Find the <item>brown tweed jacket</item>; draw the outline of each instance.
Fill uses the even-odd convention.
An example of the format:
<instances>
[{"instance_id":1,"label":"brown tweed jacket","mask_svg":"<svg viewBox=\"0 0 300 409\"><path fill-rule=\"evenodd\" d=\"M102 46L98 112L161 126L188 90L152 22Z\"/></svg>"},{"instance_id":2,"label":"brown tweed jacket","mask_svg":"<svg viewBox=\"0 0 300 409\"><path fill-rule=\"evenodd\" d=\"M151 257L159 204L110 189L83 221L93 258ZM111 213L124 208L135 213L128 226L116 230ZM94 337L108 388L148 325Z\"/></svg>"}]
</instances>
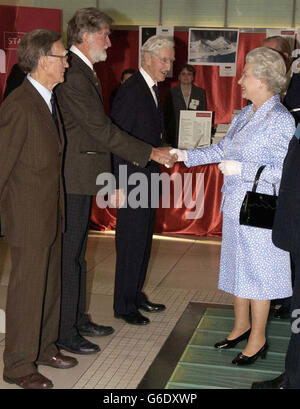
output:
<instances>
[{"instance_id":1,"label":"brown tweed jacket","mask_svg":"<svg viewBox=\"0 0 300 409\"><path fill-rule=\"evenodd\" d=\"M22 85L10 94L1 106L0 111L0 211L4 227L4 232L6 239L11 245L19 247L30 246L50 246L56 237L58 216L64 216L64 193L62 177L63 135L62 128L59 135L47 104L30 82L26 78Z\"/></svg>"},{"instance_id":2,"label":"brown tweed jacket","mask_svg":"<svg viewBox=\"0 0 300 409\"><path fill-rule=\"evenodd\" d=\"M101 173L111 171L111 152L141 167L145 167L149 159L152 147L120 130L106 115L104 111L102 99L101 86L98 79L90 68L74 53L70 52L69 62L70 66L67 70L64 83L58 85L55 90L65 129L66 143L66 151L64 169L64 174L67 193L78 194L95 195L101 187L96 185L96 178Z\"/></svg>"}]
</instances>

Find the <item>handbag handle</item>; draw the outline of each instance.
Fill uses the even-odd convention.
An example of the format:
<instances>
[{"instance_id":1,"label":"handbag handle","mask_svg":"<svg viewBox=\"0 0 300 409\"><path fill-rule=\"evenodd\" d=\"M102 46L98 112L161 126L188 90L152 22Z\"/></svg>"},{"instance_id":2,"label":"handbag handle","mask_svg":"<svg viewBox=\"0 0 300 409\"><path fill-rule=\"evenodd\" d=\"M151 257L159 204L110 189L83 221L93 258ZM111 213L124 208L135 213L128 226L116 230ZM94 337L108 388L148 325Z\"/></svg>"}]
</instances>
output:
<instances>
[{"instance_id":1,"label":"handbag handle","mask_svg":"<svg viewBox=\"0 0 300 409\"><path fill-rule=\"evenodd\" d=\"M262 165L258 170L256 174L252 190L252 192L256 192L256 191L260 176L265 167L265 165ZM276 196L276 191L275 184L272 184L273 188L273 195Z\"/></svg>"}]
</instances>

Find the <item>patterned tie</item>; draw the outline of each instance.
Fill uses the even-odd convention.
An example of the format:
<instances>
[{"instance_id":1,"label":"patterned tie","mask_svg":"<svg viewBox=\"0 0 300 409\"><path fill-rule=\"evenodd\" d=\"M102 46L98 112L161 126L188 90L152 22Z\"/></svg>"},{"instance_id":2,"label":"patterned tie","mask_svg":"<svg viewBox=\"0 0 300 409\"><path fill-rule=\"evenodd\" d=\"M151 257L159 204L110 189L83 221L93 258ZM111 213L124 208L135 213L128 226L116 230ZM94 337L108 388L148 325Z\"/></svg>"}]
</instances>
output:
<instances>
[{"instance_id":1,"label":"patterned tie","mask_svg":"<svg viewBox=\"0 0 300 409\"><path fill-rule=\"evenodd\" d=\"M98 77L96 72L93 70L93 73L95 81L95 84L100 90L102 96L102 88L101 83Z\"/></svg>"},{"instance_id":2,"label":"patterned tie","mask_svg":"<svg viewBox=\"0 0 300 409\"><path fill-rule=\"evenodd\" d=\"M161 100L158 88L158 87L156 84L152 86L152 88L154 91L156 96L157 102L157 107L160 118L160 130L162 133L163 125L163 113L161 104Z\"/></svg>"},{"instance_id":3,"label":"patterned tie","mask_svg":"<svg viewBox=\"0 0 300 409\"><path fill-rule=\"evenodd\" d=\"M51 104L51 113L55 124L58 132L59 134L59 125L56 110L56 98L54 94L53 92L50 100Z\"/></svg>"}]
</instances>

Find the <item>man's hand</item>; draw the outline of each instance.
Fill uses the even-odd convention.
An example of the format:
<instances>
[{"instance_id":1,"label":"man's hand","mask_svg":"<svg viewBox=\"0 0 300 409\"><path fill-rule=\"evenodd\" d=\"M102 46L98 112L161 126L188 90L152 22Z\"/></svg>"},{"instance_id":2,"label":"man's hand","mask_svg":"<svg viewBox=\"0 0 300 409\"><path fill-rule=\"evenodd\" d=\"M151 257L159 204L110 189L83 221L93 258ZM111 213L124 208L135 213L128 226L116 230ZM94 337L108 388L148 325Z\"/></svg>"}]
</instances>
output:
<instances>
[{"instance_id":1,"label":"man's hand","mask_svg":"<svg viewBox=\"0 0 300 409\"><path fill-rule=\"evenodd\" d=\"M119 208L123 206L125 202L125 195L123 189L116 189L112 194L108 196L109 204L110 202L110 207L115 208Z\"/></svg>"},{"instance_id":2,"label":"man's hand","mask_svg":"<svg viewBox=\"0 0 300 409\"><path fill-rule=\"evenodd\" d=\"M170 168L174 166L174 164L177 160L177 155L174 155L170 154L171 147L167 147L155 148L153 147L151 152L150 159L155 161Z\"/></svg>"}]
</instances>

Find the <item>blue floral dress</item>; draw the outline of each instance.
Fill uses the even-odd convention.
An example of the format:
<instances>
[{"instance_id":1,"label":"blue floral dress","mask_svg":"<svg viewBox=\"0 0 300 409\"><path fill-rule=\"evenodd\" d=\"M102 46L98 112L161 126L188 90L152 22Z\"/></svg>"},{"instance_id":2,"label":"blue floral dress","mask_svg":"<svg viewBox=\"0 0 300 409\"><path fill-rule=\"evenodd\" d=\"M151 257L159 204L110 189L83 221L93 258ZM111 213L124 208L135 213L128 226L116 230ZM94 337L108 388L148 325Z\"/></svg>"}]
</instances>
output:
<instances>
[{"instance_id":1,"label":"blue floral dress","mask_svg":"<svg viewBox=\"0 0 300 409\"><path fill-rule=\"evenodd\" d=\"M252 299L266 300L289 297L292 293L291 283L290 260L289 253L274 246L271 238L272 230L239 225L239 214L246 191L251 190L257 170L262 165L266 165L260 177L257 192L273 194L272 184L276 184L276 192L278 193L282 170L283 161L287 153L289 142L295 132L295 125L293 117L281 103L278 94L269 99L252 115L252 104L245 107L234 119L227 133L221 142L206 148L187 151L189 159L185 163L187 167L211 163L217 163L223 160L235 160L242 163L242 174L224 177L223 194L221 209L223 213L223 235L220 266L219 288L238 297Z\"/></svg>"}]
</instances>

